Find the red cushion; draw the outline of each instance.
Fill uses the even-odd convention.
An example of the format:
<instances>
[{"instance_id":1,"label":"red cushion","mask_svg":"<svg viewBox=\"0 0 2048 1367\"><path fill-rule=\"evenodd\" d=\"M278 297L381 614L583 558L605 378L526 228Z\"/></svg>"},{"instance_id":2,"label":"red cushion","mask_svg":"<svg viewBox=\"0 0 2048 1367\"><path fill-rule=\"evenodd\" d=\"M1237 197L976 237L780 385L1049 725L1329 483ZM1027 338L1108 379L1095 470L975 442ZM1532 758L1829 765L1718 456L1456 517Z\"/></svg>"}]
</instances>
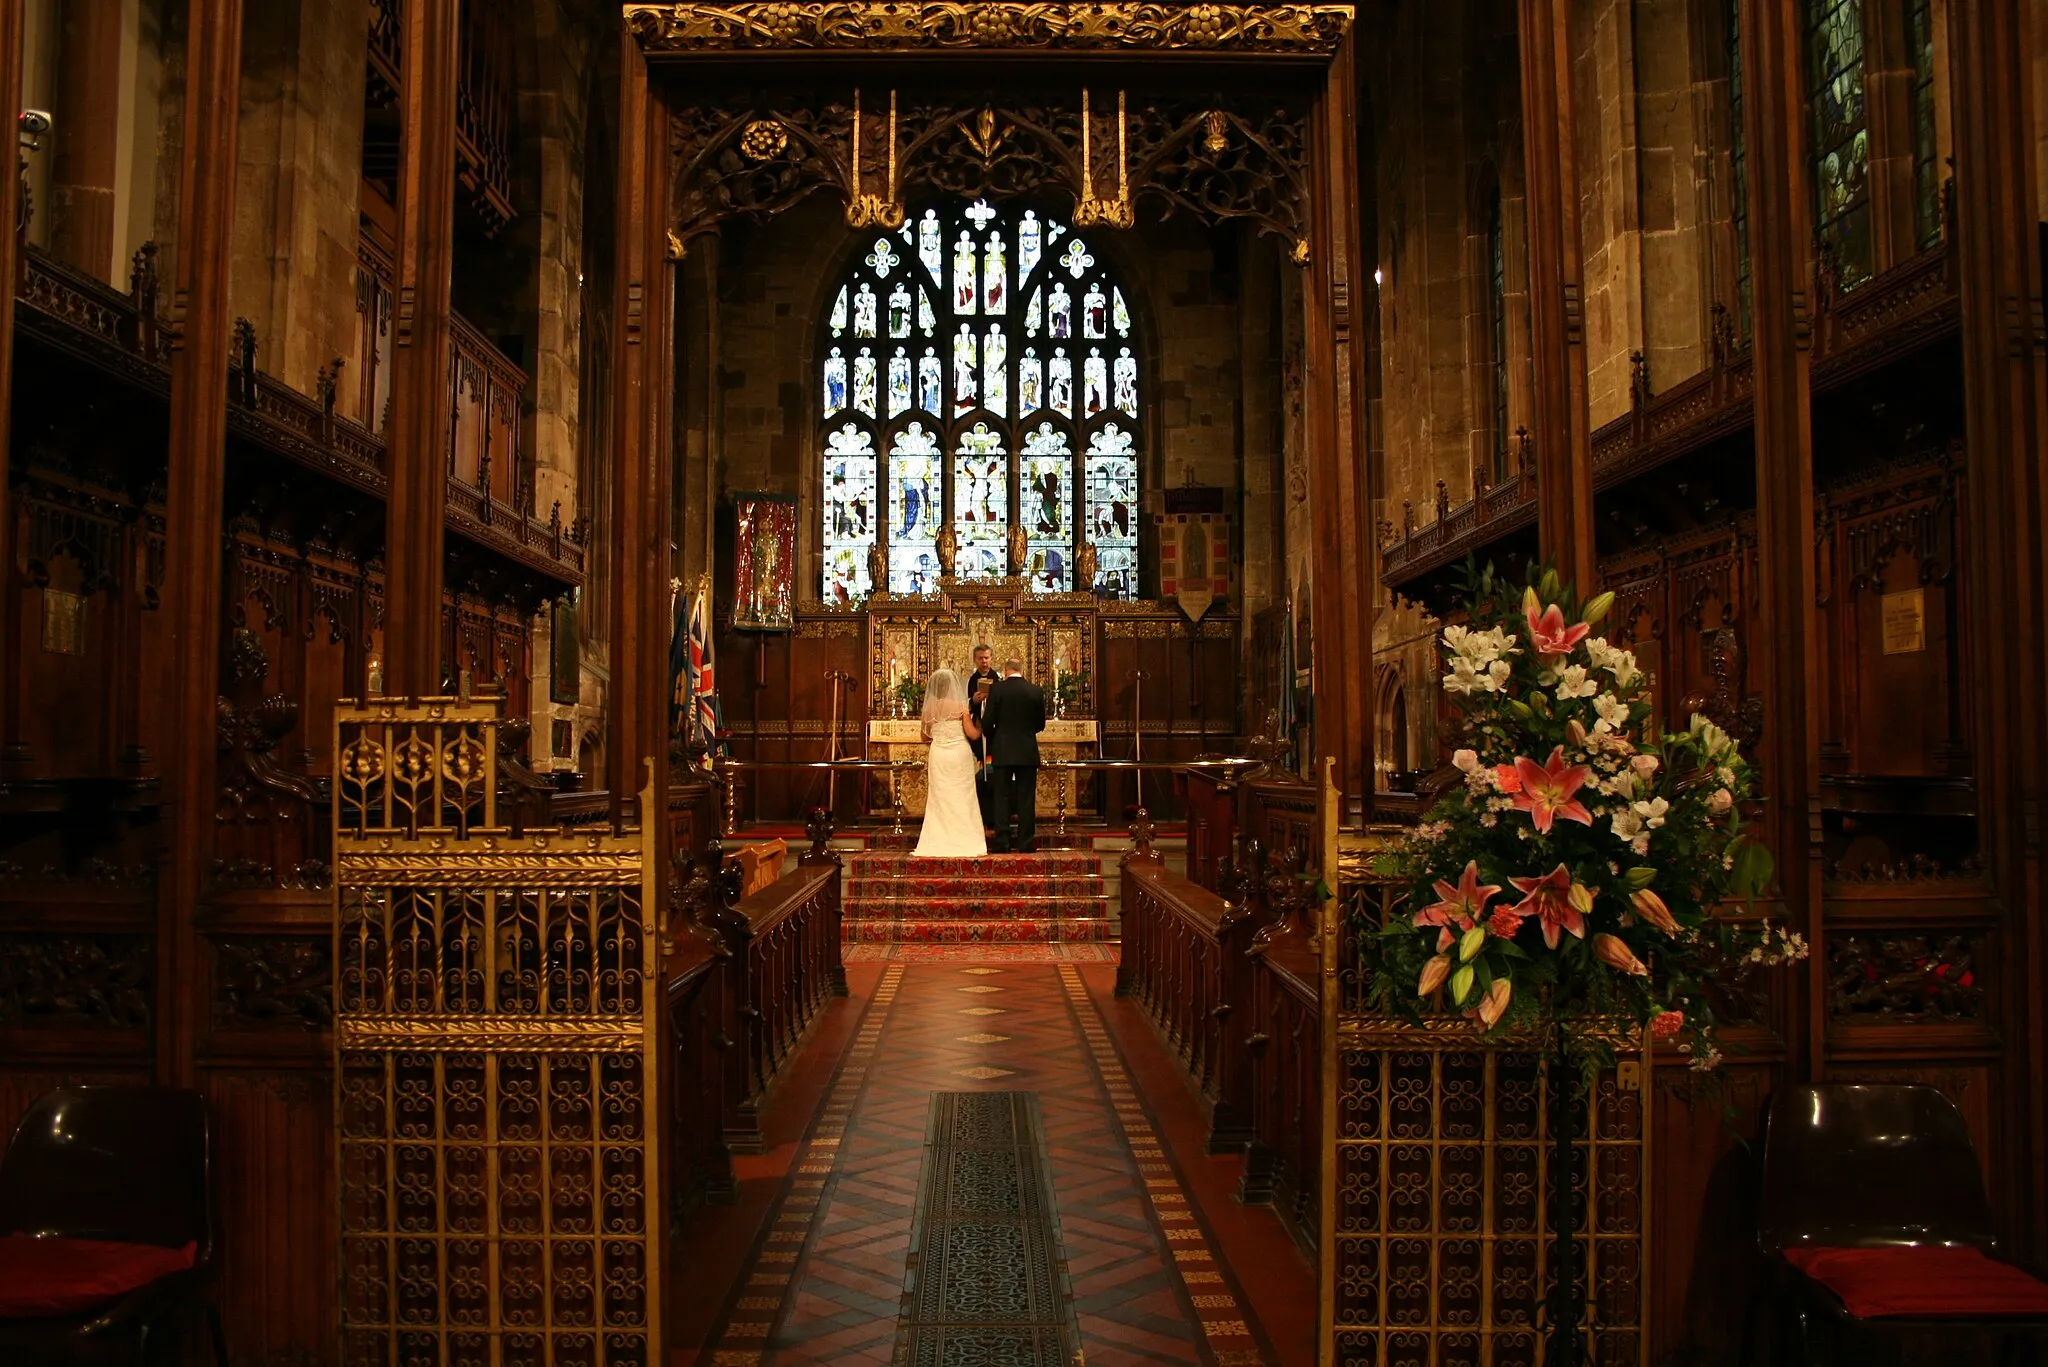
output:
<instances>
[{"instance_id":1,"label":"red cushion","mask_svg":"<svg viewBox=\"0 0 2048 1367\"><path fill-rule=\"evenodd\" d=\"M1797 1268L1835 1293L1856 1318L1910 1317L1953 1318L2048 1316L2048 1285L2018 1268L1988 1257L1974 1248L1931 1245L1866 1248L1800 1247L1786 1250L1785 1257Z\"/></svg>"},{"instance_id":2,"label":"red cushion","mask_svg":"<svg viewBox=\"0 0 2048 1367\"><path fill-rule=\"evenodd\" d=\"M104 1305L159 1278L192 1267L196 1259L196 1242L177 1249L160 1246L53 1237L9 1236L0 1239L0 1317L25 1318L72 1314Z\"/></svg>"}]
</instances>

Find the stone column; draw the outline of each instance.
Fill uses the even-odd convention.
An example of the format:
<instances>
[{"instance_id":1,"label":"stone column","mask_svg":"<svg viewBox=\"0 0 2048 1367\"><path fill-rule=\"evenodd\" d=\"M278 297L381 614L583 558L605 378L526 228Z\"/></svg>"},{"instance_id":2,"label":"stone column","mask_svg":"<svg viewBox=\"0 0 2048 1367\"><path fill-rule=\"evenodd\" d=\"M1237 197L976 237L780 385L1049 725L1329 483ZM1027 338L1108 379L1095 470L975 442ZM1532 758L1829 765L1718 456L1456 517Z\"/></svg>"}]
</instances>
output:
<instances>
[{"instance_id":1,"label":"stone column","mask_svg":"<svg viewBox=\"0 0 2048 1367\"><path fill-rule=\"evenodd\" d=\"M1804 152L1800 25L1796 11L1779 0L1740 0L1740 37L1744 67L1744 134L1748 148L1794 149L1792 155L1751 158L1747 187L1753 299L1754 437L1757 496L1758 614L1742 631L1747 646L1760 661L1766 715L1760 754L1769 804L1765 820L1788 918L1803 926L1812 944L1803 1021L1792 1021L1793 1058L1803 1047L1807 1069L1816 1077L1821 1071L1826 997L1820 911L1819 719L1822 702L1818 680L1814 487L1810 400L1811 225Z\"/></svg>"},{"instance_id":2,"label":"stone column","mask_svg":"<svg viewBox=\"0 0 2048 1367\"><path fill-rule=\"evenodd\" d=\"M634 796L652 778L657 806L640 817L655 828L658 854L665 868L669 845L663 806L669 783L670 524L674 461L670 436L673 387L674 273L667 254L667 110L637 44L628 37L621 50L615 316L619 330L613 368L614 470L610 555L613 568L611 651L606 758L613 819L622 820Z\"/></svg>"},{"instance_id":3,"label":"stone column","mask_svg":"<svg viewBox=\"0 0 2048 1367\"><path fill-rule=\"evenodd\" d=\"M121 103L119 86L122 34L122 6L109 0L66 0L62 7L58 57L56 126L53 135L50 244L54 255L101 281L112 281Z\"/></svg>"},{"instance_id":4,"label":"stone column","mask_svg":"<svg viewBox=\"0 0 2048 1367\"><path fill-rule=\"evenodd\" d=\"M229 294L242 17L241 0L189 0L175 297L181 314L172 355L166 522L168 530L162 601L173 669L168 688L164 806L165 859L158 885L156 1080L169 1085L190 1085L194 1073L193 1043L203 1011L194 916L214 846L216 705L220 654L224 453L231 308Z\"/></svg>"},{"instance_id":5,"label":"stone column","mask_svg":"<svg viewBox=\"0 0 2048 1367\"><path fill-rule=\"evenodd\" d=\"M2048 1011L2040 986L2048 945L2043 909L2042 823L2048 740L2044 735L2043 679L2048 677L2048 572L2039 536L2048 519L2048 380L2044 380L2043 281L2037 234L2035 129L2043 111L2032 106L2029 63L2042 10L2007 0L1947 5L1952 72L1967 73L1963 96L1953 102L1956 199L1953 250L1961 309L1966 454L1968 639L1971 655L1974 768L1981 849L2005 920L2000 932L2006 1014L2002 1129L2011 1138L1999 1148L1994 1185L2019 1257L2039 1261L2048 1246L2048 1103L2035 1079L2048 1049Z\"/></svg>"},{"instance_id":6,"label":"stone column","mask_svg":"<svg viewBox=\"0 0 2048 1367\"><path fill-rule=\"evenodd\" d=\"M1355 36L1348 34L1327 72L1327 85L1311 121L1311 214L1308 278L1304 280L1310 505L1314 525L1313 686L1316 753L1336 758L1336 783L1347 799L1364 797L1372 788L1370 682L1371 604L1377 601L1378 562L1366 496L1364 350L1356 337L1354 299L1365 299L1360 253Z\"/></svg>"},{"instance_id":7,"label":"stone column","mask_svg":"<svg viewBox=\"0 0 2048 1367\"><path fill-rule=\"evenodd\" d=\"M397 295L391 411L386 430L389 488L386 529L385 644L387 692L399 696L431 696L441 688L444 520L453 398L450 373L458 28L458 0L405 0L403 8Z\"/></svg>"},{"instance_id":8,"label":"stone column","mask_svg":"<svg viewBox=\"0 0 2048 1367\"><path fill-rule=\"evenodd\" d=\"M1520 0L1520 60L1526 189L1533 394L1529 423L1539 480L1539 535L1542 554L1584 593L1592 593L1596 577L1587 378L1583 325L1583 268L1568 45L1568 0Z\"/></svg>"}]
</instances>

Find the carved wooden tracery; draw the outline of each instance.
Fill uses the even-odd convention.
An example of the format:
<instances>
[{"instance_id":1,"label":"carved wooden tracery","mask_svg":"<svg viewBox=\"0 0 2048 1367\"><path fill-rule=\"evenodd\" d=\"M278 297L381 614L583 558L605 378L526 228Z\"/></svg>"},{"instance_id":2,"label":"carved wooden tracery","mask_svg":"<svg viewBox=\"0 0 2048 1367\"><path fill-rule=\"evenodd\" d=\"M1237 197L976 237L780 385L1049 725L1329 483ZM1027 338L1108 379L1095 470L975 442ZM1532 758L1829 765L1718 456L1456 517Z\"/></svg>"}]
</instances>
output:
<instances>
[{"instance_id":1,"label":"carved wooden tracery","mask_svg":"<svg viewBox=\"0 0 2048 1367\"><path fill-rule=\"evenodd\" d=\"M1268 56L1329 58L1353 20L1350 4L1232 4L1076 3L1071 0L844 0L804 3L769 3L741 0L736 3L628 4L625 19L643 49L651 54L852 50L900 52L996 49L1018 52L1186 50Z\"/></svg>"},{"instance_id":2,"label":"carved wooden tracery","mask_svg":"<svg viewBox=\"0 0 2048 1367\"><path fill-rule=\"evenodd\" d=\"M675 173L670 227L672 253L729 219L766 220L821 188L836 190L851 203L884 186L876 167L896 165L893 201L928 195L1000 199L1044 193L1083 199L1082 93L1076 89L1071 104L980 106L942 101L904 102L894 116L866 110L860 124L863 170L856 183L853 154L855 121L853 96L819 106L687 106L671 118L670 147ZM1272 101L1221 106L1211 102L1134 99L1122 123L1098 101L1091 109L1091 178L1098 193L1116 186L1120 169L1132 200L1150 193L1166 214L1185 212L1207 223L1243 218L1286 242L1295 261L1305 261L1308 215L1306 114ZM1119 169L1113 150L1121 141L1125 165ZM895 148L887 146L893 118Z\"/></svg>"}]
</instances>

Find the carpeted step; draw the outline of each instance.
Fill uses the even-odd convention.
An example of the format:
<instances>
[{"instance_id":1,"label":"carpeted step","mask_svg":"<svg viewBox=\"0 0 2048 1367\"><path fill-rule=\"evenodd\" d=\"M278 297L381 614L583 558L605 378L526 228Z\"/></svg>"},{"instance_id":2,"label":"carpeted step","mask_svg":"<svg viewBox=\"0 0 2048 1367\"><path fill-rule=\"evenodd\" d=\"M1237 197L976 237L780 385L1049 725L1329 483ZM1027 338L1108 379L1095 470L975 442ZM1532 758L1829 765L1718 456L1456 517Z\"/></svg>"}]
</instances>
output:
<instances>
[{"instance_id":1,"label":"carpeted step","mask_svg":"<svg viewBox=\"0 0 2048 1367\"><path fill-rule=\"evenodd\" d=\"M1102 918L1016 919L970 920L921 918L905 922L848 920L843 923L846 943L1034 943L1099 942L1110 938L1110 923Z\"/></svg>"},{"instance_id":2,"label":"carpeted step","mask_svg":"<svg viewBox=\"0 0 2048 1367\"><path fill-rule=\"evenodd\" d=\"M1100 832L1071 832L1063 836L1049 831L1042 824L1035 836L1035 841L1041 850L1067 850L1091 852ZM920 833L913 829L899 834L887 832L868 835L865 839L866 850L881 852L913 850L918 842Z\"/></svg>"},{"instance_id":3,"label":"carpeted step","mask_svg":"<svg viewBox=\"0 0 2048 1367\"><path fill-rule=\"evenodd\" d=\"M1046 898L1096 898L1107 894L1106 880L1099 874L1066 874L1022 877L942 875L931 877L904 875L874 875L861 872L847 878L843 891L848 902L877 899L900 899L908 901L958 900L1019 895Z\"/></svg>"},{"instance_id":4,"label":"carpeted step","mask_svg":"<svg viewBox=\"0 0 2048 1367\"><path fill-rule=\"evenodd\" d=\"M1107 914L1108 898L1105 894L1086 897L1040 897L1017 895L916 900L882 897L847 900L841 915L846 921L898 921L932 919L978 920L1012 918L1027 919L1053 919L1077 917L1101 917Z\"/></svg>"},{"instance_id":5,"label":"carpeted step","mask_svg":"<svg viewBox=\"0 0 2048 1367\"><path fill-rule=\"evenodd\" d=\"M1043 851L1033 854L995 854L978 857L920 858L908 853L884 852L862 852L845 861L850 875L856 877L870 876L928 878L947 876L1014 879L1019 877L1100 874L1101 857L1088 851Z\"/></svg>"}]
</instances>

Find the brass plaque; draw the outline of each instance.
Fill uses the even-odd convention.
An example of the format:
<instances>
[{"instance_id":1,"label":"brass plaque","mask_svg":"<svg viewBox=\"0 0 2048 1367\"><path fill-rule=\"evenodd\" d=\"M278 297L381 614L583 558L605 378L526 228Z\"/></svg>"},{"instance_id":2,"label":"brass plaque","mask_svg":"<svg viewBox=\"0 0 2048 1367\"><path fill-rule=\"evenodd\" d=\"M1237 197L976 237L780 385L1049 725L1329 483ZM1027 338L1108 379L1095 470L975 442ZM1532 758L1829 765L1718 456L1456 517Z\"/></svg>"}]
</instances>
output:
<instances>
[{"instance_id":1,"label":"brass plaque","mask_svg":"<svg viewBox=\"0 0 2048 1367\"><path fill-rule=\"evenodd\" d=\"M66 655L81 655L85 653L83 638L84 630L85 598L81 595L46 587L43 591L43 613L41 645L45 652Z\"/></svg>"},{"instance_id":2,"label":"brass plaque","mask_svg":"<svg viewBox=\"0 0 2048 1367\"><path fill-rule=\"evenodd\" d=\"M1906 591L1883 594L1880 601L1883 654L1919 653L1925 646L1925 589L1917 587Z\"/></svg>"}]
</instances>

